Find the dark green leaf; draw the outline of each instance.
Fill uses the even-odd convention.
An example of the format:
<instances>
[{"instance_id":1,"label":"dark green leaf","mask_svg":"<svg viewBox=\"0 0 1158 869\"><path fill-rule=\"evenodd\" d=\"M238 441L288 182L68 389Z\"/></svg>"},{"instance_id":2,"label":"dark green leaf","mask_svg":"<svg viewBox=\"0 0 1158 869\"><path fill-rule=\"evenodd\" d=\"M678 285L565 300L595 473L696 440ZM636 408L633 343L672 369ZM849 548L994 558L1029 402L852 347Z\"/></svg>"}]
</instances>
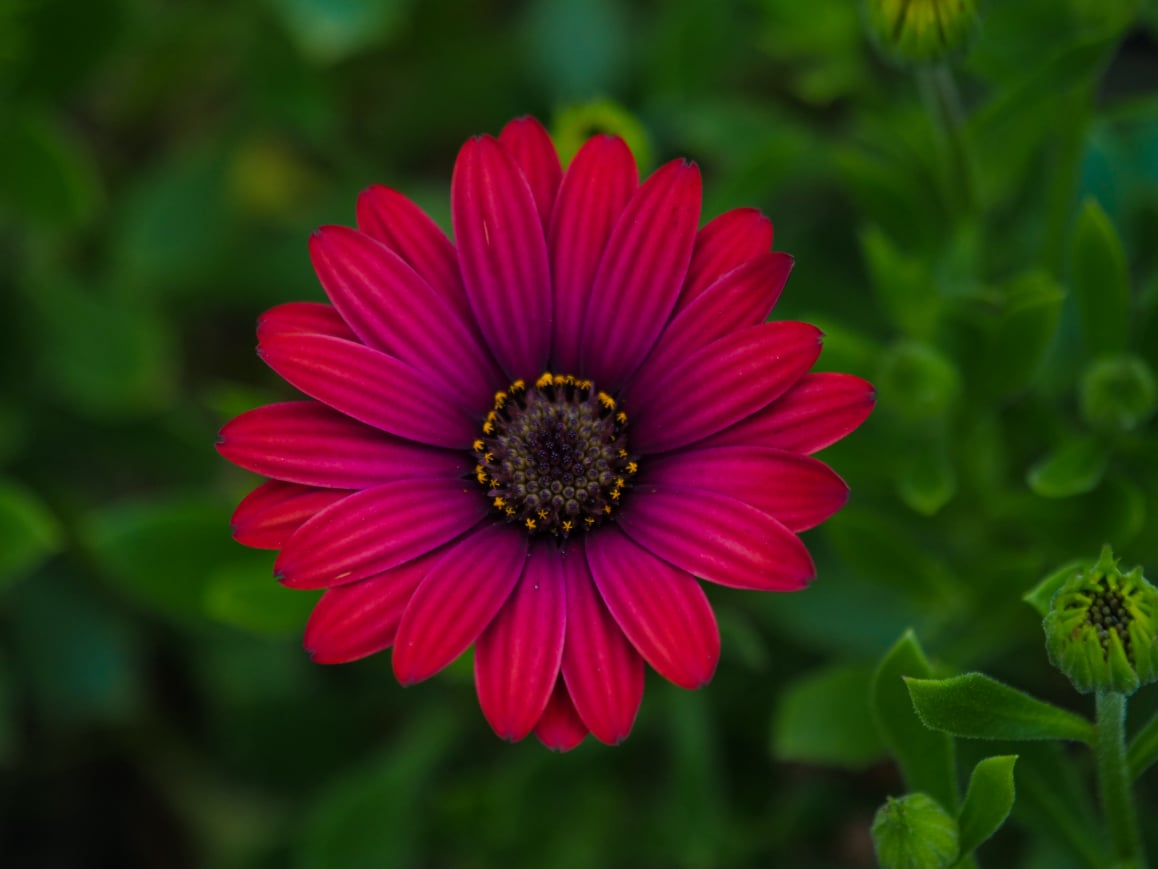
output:
<instances>
[{"instance_id":1,"label":"dark green leaf","mask_svg":"<svg viewBox=\"0 0 1158 869\"><path fill-rule=\"evenodd\" d=\"M869 693L872 671L858 667L836 666L805 676L789 686L783 694L773 721L772 748L774 756L780 760L840 766L855 769L863 768L883 757L884 747L875 727L871 726L869 712Z\"/></svg>"},{"instance_id":2,"label":"dark green leaf","mask_svg":"<svg viewBox=\"0 0 1158 869\"><path fill-rule=\"evenodd\" d=\"M946 455L942 444L924 444L913 449L903 458L898 483L898 493L905 504L915 511L926 516L933 516L954 497L957 486L956 474Z\"/></svg>"},{"instance_id":3,"label":"dark green leaf","mask_svg":"<svg viewBox=\"0 0 1158 869\"><path fill-rule=\"evenodd\" d=\"M1082 436L1067 440L1030 469L1027 475L1027 483L1036 494L1050 498L1066 498L1092 491L1102 480L1108 461L1108 452L1099 440L1091 436Z\"/></svg>"},{"instance_id":4,"label":"dark green leaf","mask_svg":"<svg viewBox=\"0 0 1158 869\"><path fill-rule=\"evenodd\" d=\"M986 379L989 383L989 394L1003 396L1013 395L1024 390L1038 371L1056 331L1065 294L1061 287L1045 272L1033 271L1022 275L1003 288L1000 306L994 321L984 361Z\"/></svg>"},{"instance_id":5,"label":"dark green leaf","mask_svg":"<svg viewBox=\"0 0 1158 869\"><path fill-rule=\"evenodd\" d=\"M941 307L941 301L925 259L906 255L877 227L871 226L860 233L860 241L866 265L874 290L895 326L910 337L920 340L926 340L932 337L937 325Z\"/></svg>"},{"instance_id":6,"label":"dark green leaf","mask_svg":"<svg viewBox=\"0 0 1158 869\"><path fill-rule=\"evenodd\" d=\"M1133 738L1128 749L1128 762L1131 778L1135 780L1152 765L1158 762L1158 714L1155 714L1150 720Z\"/></svg>"},{"instance_id":7,"label":"dark green leaf","mask_svg":"<svg viewBox=\"0 0 1158 869\"><path fill-rule=\"evenodd\" d=\"M34 493L19 485L0 479L0 589L29 572L60 547L60 529L55 517Z\"/></svg>"},{"instance_id":8,"label":"dark green leaf","mask_svg":"<svg viewBox=\"0 0 1158 869\"><path fill-rule=\"evenodd\" d=\"M1121 242L1107 215L1096 200L1088 199L1083 205L1076 227L1073 244L1072 281L1079 312L1079 320L1089 353L1093 356L1120 353L1126 349L1129 335L1130 301L1129 277Z\"/></svg>"},{"instance_id":9,"label":"dark green leaf","mask_svg":"<svg viewBox=\"0 0 1158 869\"><path fill-rule=\"evenodd\" d=\"M932 675L932 670L913 632L907 631L882 659L874 675L870 690L873 716L885 744L896 759L908 790L925 792L953 811L958 803L958 788L955 769L953 740L946 734L927 729L917 717L903 680L907 677L927 677Z\"/></svg>"},{"instance_id":10,"label":"dark green leaf","mask_svg":"<svg viewBox=\"0 0 1158 869\"><path fill-rule=\"evenodd\" d=\"M334 63L387 38L394 30L405 13L408 3L404 0L274 0L273 7L304 54L317 63Z\"/></svg>"},{"instance_id":11,"label":"dark green leaf","mask_svg":"<svg viewBox=\"0 0 1158 869\"><path fill-rule=\"evenodd\" d=\"M1093 743L1094 725L1082 717L1042 701L980 673L971 673L942 680L911 678L905 680L916 711L926 726L952 735L971 738L1016 740L1061 739Z\"/></svg>"},{"instance_id":12,"label":"dark green leaf","mask_svg":"<svg viewBox=\"0 0 1158 869\"><path fill-rule=\"evenodd\" d=\"M986 758L977 764L971 775L965 799L958 820L960 836L960 854L967 854L977 848L1002 826L1012 808L1015 797L1015 789L1013 771L1017 755L1005 755Z\"/></svg>"},{"instance_id":13,"label":"dark green leaf","mask_svg":"<svg viewBox=\"0 0 1158 869\"><path fill-rule=\"evenodd\" d=\"M242 558L213 572L209 577L205 593L205 609L208 615L234 627L260 634L277 635L300 634L311 610L317 599L316 595L284 588L272 578L272 557L264 554L254 557Z\"/></svg>"},{"instance_id":14,"label":"dark green leaf","mask_svg":"<svg viewBox=\"0 0 1158 869\"><path fill-rule=\"evenodd\" d=\"M79 140L65 136L55 125L44 119L9 115L6 108L6 117L0 128L0 217L6 212L24 222L60 227L84 222L93 214L100 196L97 174Z\"/></svg>"}]
</instances>

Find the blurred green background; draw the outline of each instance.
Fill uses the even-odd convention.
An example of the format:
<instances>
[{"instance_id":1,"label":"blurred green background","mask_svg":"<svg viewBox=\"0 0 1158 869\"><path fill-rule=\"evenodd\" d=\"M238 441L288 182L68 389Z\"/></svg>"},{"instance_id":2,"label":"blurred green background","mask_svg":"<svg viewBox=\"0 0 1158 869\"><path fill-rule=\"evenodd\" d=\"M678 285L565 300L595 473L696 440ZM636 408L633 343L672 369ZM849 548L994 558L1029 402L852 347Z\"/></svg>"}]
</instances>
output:
<instances>
[{"instance_id":1,"label":"blurred green background","mask_svg":"<svg viewBox=\"0 0 1158 869\"><path fill-rule=\"evenodd\" d=\"M1063 561L1095 557L1102 542L1158 574L1158 436L1153 418L1158 347L1158 11L1134 0L985 2L969 45L943 65L910 69L881 58L854 3L533 0L527 3L395 0L103 0L0 0L0 864L13 867L872 866L868 828L876 806L904 789L867 713L867 674L908 625L947 671L981 668L1071 709L1090 710L1046 664L1037 616L1019 597ZM806 537L820 568L813 588L795 596L711 590L725 640L722 663L711 687L687 694L651 675L634 735L615 750L589 741L568 756L496 740L476 707L469 659L414 689L395 684L387 655L332 669L310 664L299 643L312 595L281 589L270 577L271 554L244 550L228 537L232 506L257 482L215 455L214 432L232 414L291 394L253 355L255 316L280 301L323 298L305 253L308 234L322 222L353 224L355 195L373 182L404 190L447 227L450 168L461 141L531 112L566 146L595 129L627 134L645 170L684 154L705 172L705 219L733 206L760 206L776 223L776 245L798 260L776 317L817 321L828 335L820 368L856 372L879 385L879 408L860 433L823 455L853 487L847 510ZM1022 748L1014 819L979 854L989 866L1081 866L1050 819L1050 772L1061 756ZM1132 728L1158 705L1144 690L1131 707ZM1143 781L1141 817L1154 817L1158 792ZM999 747L962 745L964 763ZM1089 758L1065 755L1080 780Z\"/></svg>"}]
</instances>

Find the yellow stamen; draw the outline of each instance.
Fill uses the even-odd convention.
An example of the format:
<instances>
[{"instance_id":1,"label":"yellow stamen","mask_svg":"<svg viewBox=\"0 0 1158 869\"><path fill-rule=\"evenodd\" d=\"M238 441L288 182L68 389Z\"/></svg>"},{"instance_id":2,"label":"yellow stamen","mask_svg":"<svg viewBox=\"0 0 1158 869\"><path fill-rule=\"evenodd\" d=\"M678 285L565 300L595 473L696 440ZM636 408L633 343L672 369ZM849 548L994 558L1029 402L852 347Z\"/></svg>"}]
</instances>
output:
<instances>
[{"instance_id":1,"label":"yellow stamen","mask_svg":"<svg viewBox=\"0 0 1158 869\"><path fill-rule=\"evenodd\" d=\"M627 463L626 467L627 473L633 475L638 472L638 462L632 461Z\"/></svg>"},{"instance_id":2,"label":"yellow stamen","mask_svg":"<svg viewBox=\"0 0 1158 869\"><path fill-rule=\"evenodd\" d=\"M534 531L536 527L536 522L532 519L529 518L525 520L525 525L528 531Z\"/></svg>"},{"instance_id":3,"label":"yellow stamen","mask_svg":"<svg viewBox=\"0 0 1158 869\"><path fill-rule=\"evenodd\" d=\"M600 391L597 395L598 400L603 407L608 410L614 410L616 406L615 400L608 394L606 392Z\"/></svg>"}]
</instances>

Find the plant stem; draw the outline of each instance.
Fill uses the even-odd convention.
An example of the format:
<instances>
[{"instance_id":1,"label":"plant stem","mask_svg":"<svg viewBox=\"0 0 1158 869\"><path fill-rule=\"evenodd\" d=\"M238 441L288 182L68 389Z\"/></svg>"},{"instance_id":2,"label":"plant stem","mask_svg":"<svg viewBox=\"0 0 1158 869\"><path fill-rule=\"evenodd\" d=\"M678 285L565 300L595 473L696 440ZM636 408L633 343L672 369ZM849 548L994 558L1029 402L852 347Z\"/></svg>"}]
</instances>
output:
<instances>
[{"instance_id":1,"label":"plant stem","mask_svg":"<svg viewBox=\"0 0 1158 869\"><path fill-rule=\"evenodd\" d=\"M944 64L931 67L922 67L917 70L917 81L925 106L935 125L944 136L949 152L952 177L948 179L958 199L956 204L959 217L970 217L974 215L977 206L974 173L965 132L966 117L952 71Z\"/></svg>"},{"instance_id":2,"label":"plant stem","mask_svg":"<svg viewBox=\"0 0 1158 869\"><path fill-rule=\"evenodd\" d=\"M1145 867L1131 788L1131 781L1126 761L1125 730L1126 697L1121 693L1109 691L1098 691L1096 697L1097 736L1096 747L1099 788L1104 813L1117 863L1124 867Z\"/></svg>"}]
</instances>

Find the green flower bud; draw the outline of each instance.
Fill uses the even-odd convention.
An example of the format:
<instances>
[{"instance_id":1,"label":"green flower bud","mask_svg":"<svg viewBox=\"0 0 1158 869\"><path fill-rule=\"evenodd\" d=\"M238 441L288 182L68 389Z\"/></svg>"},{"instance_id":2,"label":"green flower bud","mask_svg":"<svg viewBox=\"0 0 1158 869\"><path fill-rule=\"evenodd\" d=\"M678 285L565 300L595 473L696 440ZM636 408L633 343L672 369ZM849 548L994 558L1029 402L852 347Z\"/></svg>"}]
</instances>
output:
<instances>
[{"instance_id":1,"label":"green flower bud","mask_svg":"<svg viewBox=\"0 0 1158 869\"><path fill-rule=\"evenodd\" d=\"M872 827L872 835L877 859L882 869L944 869L954 864L958 854L958 825L955 819L932 798L922 793L912 793L896 799L891 798L877 811Z\"/></svg>"},{"instance_id":2,"label":"green flower bud","mask_svg":"<svg viewBox=\"0 0 1158 869\"><path fill-rule=\"evenodd\" d=\"M596 99L589 102L571 105L558 112L553 123L551 132L562 162L566 166L586 141L597 134L604 133L619 136L627 143L641 168L649 166L652 160L650 139L641 122L629 111L619 104L607 99Z\"/></svg>"},{"instance_id":3,"label":"green flower bud","mask_svg":"<svg viewBox=\"0 0 1158 869\"><path fill-rule=\"evenodd\" d=\"M1083 418L1092 428L1112 432L1127 432L1135 429L1149 419L1158 407L1158 386L1153 372L1144 360L1131 355L1100 359L1091 364L1083 374L1080 385L1080 405Z\"/></svg>"},{"instance_id":4,"label":"green flower bud","mask_svg":"<svg viewBox=\"0 0 1158 869\"><path fill-rule=\"evenodd\" d=\"M866 17L871 35L884 54L903 61L933 61L942 59L963 45L973 30L977 19L976 0L865 0Z\"/></svg>"},{"instance_id":5,"label":"green flower bud","mask_svg":"<svg viewBox=\"0 0 1158 869\"><path fill-rule=\"evenodd\" d=\"M905 423L915 425L932 423L943 419L953 407L960 390L960 377L954 364L935 348L920 342L905 340L892 346L882 355L875 380L882 400L882 406L886 406Z\"/></svg>"},{"instance_id":6,"label":"green flower bud","mask_svg":"<svg viewBox=\"0 0 1158 869\"><path fill-rule=\"evenodd\" d=\"M1052 599L1050 611L1044 621L1047 652L1052 664L1068 676L1078 691L1083 693L1114 691L1128 696L1140 686L1158 680L1158 590L1144 578L1140 566L1125 574L1119 570L1110 547L1105 546L1097 563L1088 569L1079 571L1059 588Z\"/></svg>"}]
</instances>

